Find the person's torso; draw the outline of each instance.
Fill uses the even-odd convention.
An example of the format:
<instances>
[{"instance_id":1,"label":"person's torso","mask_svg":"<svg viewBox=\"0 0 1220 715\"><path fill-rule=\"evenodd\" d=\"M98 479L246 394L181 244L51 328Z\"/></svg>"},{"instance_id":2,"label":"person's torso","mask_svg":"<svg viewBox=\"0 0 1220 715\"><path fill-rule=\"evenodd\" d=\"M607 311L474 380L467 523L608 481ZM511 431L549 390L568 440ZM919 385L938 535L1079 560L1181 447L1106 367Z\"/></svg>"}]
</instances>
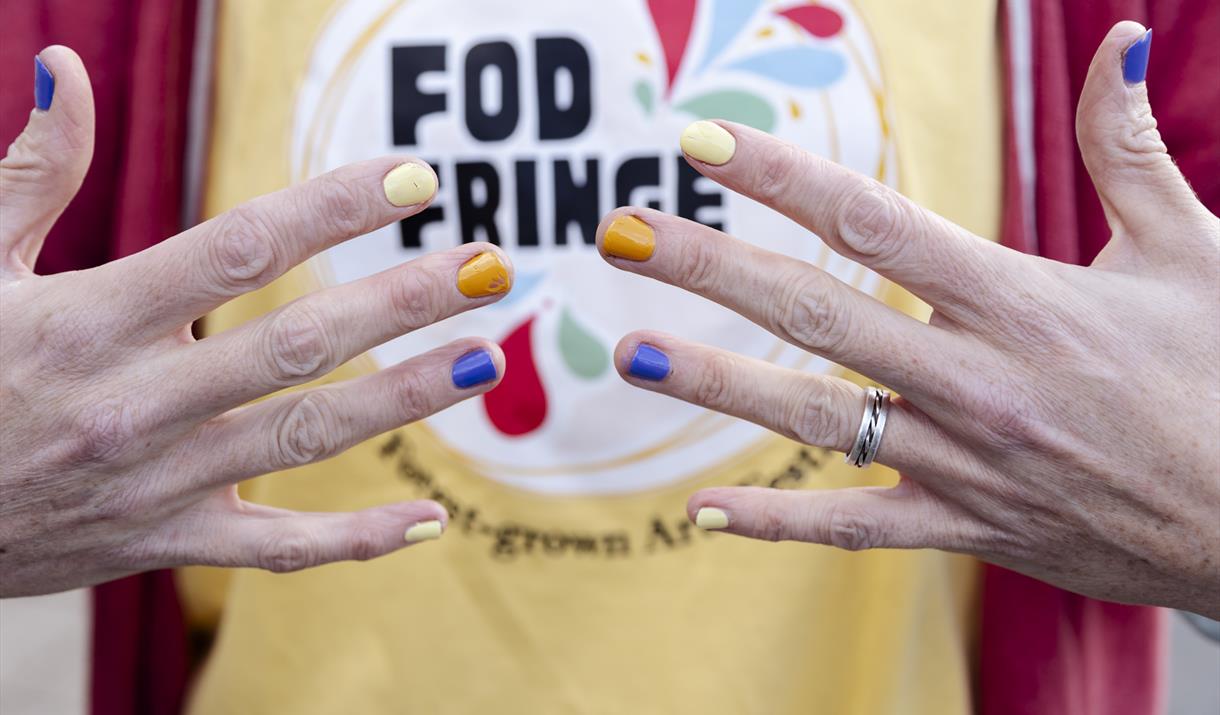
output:
<instances>
[{"instance_id":1,"label":"person's torso","mask_svg":"<svg viewBox=\"0 0 1220 715\"><path fill-rule=\"evenodd\" d=\"M837 255L784 218L696 176L679 155L676 136L694 118L721 117L753 124L886 183L985 236L998 227L1000 130L994 3L835 1L817 4L695 0L610 2L453 0L305 1L242 0L220 3L214 111L205 210L208 215L350 161L388 153L414 154L434 164L441 181L436 203L419 217L346 243L209 317L209 332L224 330L310 290L358 278L464 240L496 240L513 256L517 283L507 299L386 344L340 368L328 380L349 379L461 335L483 335L503 344L509 365L503 386L425 421L383 435L327 462L245 484L246 498L292 508L333 512L422 497L447 506L452 524L442 540L370 562L340 564L289 575L187 569L180 577L189 608L198 621L224 613L212 654L192 696L192 713L472 712L961 713L969 712L976 563L932 551L847 553L812 545L763 543L697 531L685 517L685 499L701 485L747 484L809 490L894 482L890 470L853 470L835 453L794 443L753 426L625 385L609 364L613 343L631 328L654 328L812 372L841 371L694 295L605 266L592 245L593 226L617 204L650 205L720 226L740 238L808 260L867 293L918 313L911 298Z\"/></svg>"}]
</instances>

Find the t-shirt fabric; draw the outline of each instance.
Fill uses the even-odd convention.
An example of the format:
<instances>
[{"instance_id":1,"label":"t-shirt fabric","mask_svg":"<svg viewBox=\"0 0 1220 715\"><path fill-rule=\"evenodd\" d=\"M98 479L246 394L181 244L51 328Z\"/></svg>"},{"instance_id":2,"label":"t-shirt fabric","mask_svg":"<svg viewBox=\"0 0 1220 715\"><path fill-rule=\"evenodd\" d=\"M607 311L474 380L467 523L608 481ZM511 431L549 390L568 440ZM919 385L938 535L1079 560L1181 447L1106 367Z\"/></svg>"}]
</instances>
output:
<instances>
[{"instance_id":1,"label":"t-shirt fabric","mask_svg":"<svg viewBox=\"0 0 1220 715\"><path fill-rule=\"evenodd\" d=\"M252 500L303 510L346 510L410 498L438 499L452 514L443 540L366 563L344 563L292 575L188 569L179 578L188 609L199 623L223 613L212 654L193 692L189 712L708 712L964 713L970 710L978 563L933 551L848 553L810 545L764 543L697 531L684 516L687 496L698 487L741 483L809 490L895 482L891 470L848 468L839 455L630 388L608 369L609 346L631 327L657 327L809 371L840 373L709 303L606 267L590 244L598 217L620 203L649 205L696 218L763 246L797 255L899 308L921 313L914 299L840 258L788 221L694 176L675 147L680 128L693 119L720 115L759 126L873 176L984 236L998 233L1000 174L999 64L993 3L829 2L818 6L700 2L512 5L469 1L333 3L246 0L221 4L206 211L209 215L342 163L390 152L414 153L435 165L442 183L433 209L335 249L208 318L209 332L224 331L310 290L355 279L464 240L496 240L517 264L517 283L508 300L387 344L338 369L327 381L349 379L461 334L482 334L503 344L509 364L503 387L428 420L388 433L323 463L255 480L242 490Z\"/></svg>"}]
</instances>

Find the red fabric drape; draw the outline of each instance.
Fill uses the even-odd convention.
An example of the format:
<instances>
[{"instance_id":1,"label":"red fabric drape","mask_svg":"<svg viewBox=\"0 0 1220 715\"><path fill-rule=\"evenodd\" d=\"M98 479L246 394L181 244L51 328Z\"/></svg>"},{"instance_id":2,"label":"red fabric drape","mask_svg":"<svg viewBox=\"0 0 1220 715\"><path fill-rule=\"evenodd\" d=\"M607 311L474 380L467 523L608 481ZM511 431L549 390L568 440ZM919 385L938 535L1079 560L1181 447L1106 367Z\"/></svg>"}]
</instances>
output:
<instances>
[{"instance_id":1,"label":"red fabric drape","mask_svg":"<svg viewBox=\"0 0 1220 715\"><path fill-rule=\"evenodd\" d=\"M1065 262L1088 264L1109 239L1110 233L1099 200L1075 144L1074 111L1094 52L1111 26L1122 19L1136 20L1156 30L1147 80L1152 104L1164 140L1205 204L1215 213L1220 209L1220 126L1212 116L1220 103L1220 42L1220 5L1204 0L1098 0L1088 3L1030 0L1033 24L1034 146L1037 168L1034 196L1037 248L1041 255ZM1156 609L1118 605L1080 597L997 567L987 567L984 581L979 708L984 715L1036 713L1040 715L1141 715L1159 712L1164 708L1165 616ZM1032 218L1023 214L1022 193L1016 184L1015 143L1010 122L1007 143L1010 153L1006 175L1004 239L1007 246L1030 251L1022 231Z\"/></svg>"},{"instance_id":2,"label":"red fabric drape","mask_svg":"<svg viewBox=\"0 0 1220 715\"><path fill-rule=\"evenodd\" d=\"M65 44L82 56L91 77L97 111L96 147L91 167L79 194L49 236L36 268L42 274L90 267L142 249L179 231L190 63L195 19L195 0L130 0L105 2L2 0L3 40L0 44L0 139L6 147L21 131L33 105L33 55L49 44ZM185 630L170 571L134 576L95 588L91 709L97 715L168 715L179 711L188 667Z\"/></svg>"}]
</instances>

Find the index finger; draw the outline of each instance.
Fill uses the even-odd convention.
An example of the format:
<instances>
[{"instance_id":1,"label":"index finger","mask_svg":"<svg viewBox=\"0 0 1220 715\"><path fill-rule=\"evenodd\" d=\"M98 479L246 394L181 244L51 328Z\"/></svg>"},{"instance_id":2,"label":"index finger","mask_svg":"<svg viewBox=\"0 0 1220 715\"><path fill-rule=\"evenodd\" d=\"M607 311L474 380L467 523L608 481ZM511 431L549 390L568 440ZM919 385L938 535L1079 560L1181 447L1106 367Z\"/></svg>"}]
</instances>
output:
<instances>
[{"instance_id":1,"label":"index finger","mask_svg":"<svg viewBox=\"0 0 1220 715\"><path fill-rule=\"evenodd\" d=\"M683 132L681 144L690 164L708 178L776 210L821 237L835 251L874 270L901 285L949 315L987 303L1000 294L1014 272L1008 265L1020 255L975 235L916 204L878 182L755 129L725 121L697 121Z\"/></svg>"},{"instance_id":2,"label":"index finger","mask_svg":"<svg viewBox=\"0 0 1220 715\"><path fill-rule=\"evenodd\" d=\"M413 158L385 157L344 166L296 186L258 197L142 252L98 269L116 274L113 282L121 291L119 298L135 332L160 334L175 331L231 299L265 285L309 257L339 243L423 211L435 194L438 179L428 164Z\"/></svg>"}]
</instances>

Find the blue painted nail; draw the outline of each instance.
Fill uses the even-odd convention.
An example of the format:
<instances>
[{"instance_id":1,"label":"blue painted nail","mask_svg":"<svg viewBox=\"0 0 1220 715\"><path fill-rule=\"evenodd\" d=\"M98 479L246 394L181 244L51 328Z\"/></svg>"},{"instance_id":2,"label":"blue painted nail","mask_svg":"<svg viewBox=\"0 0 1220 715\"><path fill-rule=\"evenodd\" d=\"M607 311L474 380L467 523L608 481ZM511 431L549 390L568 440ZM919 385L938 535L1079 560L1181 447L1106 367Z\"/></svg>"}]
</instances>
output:
<instances>
[{"instance_id":1,"label":"blue painted nail","mask_svg":"<svg viewBox=\"0 0 1220 715\"><path fill-rule=\"evenodd\" d=\"M1127 48L1123 56L1123 78L1129 84L1137 84L1144 81L1146 74L1152 37L1152 31L1150 28L1142 37Z\"/></svg>"},{"instance_id":2,"label":"blue painted nail","mask_svg":"<svg viewBox=\"0 0 1220 715\"><path fill-rule=\"evenodd\" d=\"M35 100L37 110L48 111L52 102L55 86L55 79L48 69L38 56L35 56Z\"/></svg>"},{"instance_id":3,"label":"blue painted nail","mask_svg":"<svg viewBox=\"0 0 1220 715\"><path fill-rule=\"evenodd\" d=\"M462 389L468 388L494 380L497 376L496 366L489 352L485 350L476 350L462 356L454 362L452 370L452 380L455 386Z\"/></svg>"},{"instance_id":4,"label":"blue painted nail","mask_svg":"<svg viewBox=\"0 0 1220 715\"><path fill-rule=\"evenodd\" d=\"M670 371L670 361L664 353L654 347L644 344L639 344L629 366L629 373L644 380L659 381L667 377Z\"/></svg>"}]
</instances>

